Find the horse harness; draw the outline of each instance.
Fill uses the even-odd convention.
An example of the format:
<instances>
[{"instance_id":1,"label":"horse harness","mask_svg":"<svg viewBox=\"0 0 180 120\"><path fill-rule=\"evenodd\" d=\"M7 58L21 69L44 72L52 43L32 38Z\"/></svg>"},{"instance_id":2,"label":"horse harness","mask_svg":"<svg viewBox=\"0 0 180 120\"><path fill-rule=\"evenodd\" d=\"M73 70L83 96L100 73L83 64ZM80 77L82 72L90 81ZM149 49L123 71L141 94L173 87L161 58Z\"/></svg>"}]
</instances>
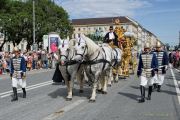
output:
<instances>
[{"instance_id":1,"label":"horse harness","mask_svg":"<svg viewBox=\"0 0 180 120\"><path fill-rule=\"evenodd\" d=\"M70 60L68 60L68 56L69 56L69 50L67 56L66 55L60 55L61 58L62 56L66 58L66 60L68 60L67 62L66 61L64 65L60 64L60 66L65 66L66 67L66 72L68 76L68 79L70 81L71 78L71 74L69 73L69 71L68 71L68 66L72 65L77 64L78 62L74 60L72 60L73 56L70 58ZM79 69L77 71L80 70ZM80 67L77 67L80 68ZM81 66L79 65L79 66Z\"/></svg>"}]
</instances>

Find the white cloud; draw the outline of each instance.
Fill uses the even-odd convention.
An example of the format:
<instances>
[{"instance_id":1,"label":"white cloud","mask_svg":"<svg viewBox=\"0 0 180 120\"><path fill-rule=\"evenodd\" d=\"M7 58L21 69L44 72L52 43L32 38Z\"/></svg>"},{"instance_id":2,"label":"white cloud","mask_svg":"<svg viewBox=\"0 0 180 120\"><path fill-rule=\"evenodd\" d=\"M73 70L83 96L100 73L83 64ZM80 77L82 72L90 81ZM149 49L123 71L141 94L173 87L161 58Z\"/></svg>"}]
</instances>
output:
<instances>
[{"instance_id":1,"label":"white cloud","mask_svg":"<svg viewBox=\"0 0 180 120\"><path fill-rule=\"evenodd\" d=\"M175 13L179 13L180 12L180 8L173 8L175 9L172 8L170 9L166 9L154 10L144 11L144 12L140 14L141 13L137 14L143 16L141 15L145 16L143 15L156 14L160 14L158 15L162 14L166 14Z\"/></svg>"},{"instance_id":2,"label":"white cloud","mask_svg":"<svg viewBox=\"0 0 180 120\"><path fill-rule=\"evenodd\" d=\"M95 17L101 17L118 16L131 16L131 17L135 15L135 10L138 9L151 6L151 4L145 0L65 0L63 1L61 0L61 3L60 3L63 7L70 15L71 18L78 18Z\"/></svg>"},{"instance_id":3,"label":"white cloud","mask_svg":"<svg viewBox=\"0 0 180 120\"><path fill-rule=\"evenodd\" d=\"M170 0L154 0L157 2L168 2Z\"/></svg>"}]
</instances>

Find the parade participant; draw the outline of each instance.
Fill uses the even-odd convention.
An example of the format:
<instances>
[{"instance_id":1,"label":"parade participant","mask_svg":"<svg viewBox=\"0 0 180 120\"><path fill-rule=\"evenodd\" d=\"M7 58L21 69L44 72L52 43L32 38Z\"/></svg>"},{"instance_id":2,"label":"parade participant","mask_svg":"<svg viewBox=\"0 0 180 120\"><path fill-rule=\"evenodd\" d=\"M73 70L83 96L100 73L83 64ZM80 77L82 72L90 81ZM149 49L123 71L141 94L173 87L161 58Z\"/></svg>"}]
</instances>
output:
<instances>
[{"instance_id":1,"label":"parade participant","mask_svg":"<svg viewBox=\"0 0 180 120\"><path fill-rule=\"evenodd\" d=\"M10 76L12 81L13 93L14 93L13 97L11 101L16 101L18 100L17 91L17 87L18 83L22 88L23 92L23 98L26 98L26 89L25 91L26 83L26 78L25 80L26 72L26 65L24 57L21 57L20 54L19 49L16 47L14 47L14 52L15 56L11 59L10 70Z\"/></svg>"},{"instance_id":2,"label":"parade participant","mask_svg":"<svg viewBox=\"0 0 180 120\"><path fill-rule=\"evenodd\" d=\"M157 91L160 92L161 86L163 84L165 75L166 73L167 68L168 64L168 57L166 52L162 50L161 51L162 46L160 42L158 41L156 44L156 50L154 52L158 61L158 73L155 75L154 80L155 78L154 88L157 88Z\"/></svg>"},{"instance_id":3,"label":"parade participant","mask_svg":"<svg viewBox=\"0 0 180 120\"><path fill-rule=\"evenodd\" d=\"M52 53L52 57L57 61L56 66L56 68L52 79L54 83L60 83L65 84L65 82L62 75L60 69L59 71L60 60L59 62L60 55L60 51L59 50L55 52L57 53Z\"/></svg>"},{"instance_id":4,"label":"parade participant","mask_svg":"<svg viewBox=\"0 0 180 120\"><path fill-rule=\"evenodd\" d=\"M155 54L151 52L150 45L149 43L146 43L144 47L144 52L140 54L139 58L139 62L138 67L137 76L140 77L140 84L141 98L139 100L140 103L145 102L145 86L148 84L149 85L148 94L147 100L151 100L152 87L153 83L153 77L155 74L155 70L157 67L157 59Z\"/></svg>"},{"instance_id":5,"label":"parade participant","mask_svg":"<svg viewBox=\"0 0 180 120\"><path fill-rule=\"evenodd\" d=\"M118 46L118 39L117 41L118 37L117 35L113 30L113 26L109 26L111 27L109 28L110 32L109 32L105 35L103 43L104 42L105 43L110 43L108 44L113 43L114 46Z\"/></svg>"}]
</instances>

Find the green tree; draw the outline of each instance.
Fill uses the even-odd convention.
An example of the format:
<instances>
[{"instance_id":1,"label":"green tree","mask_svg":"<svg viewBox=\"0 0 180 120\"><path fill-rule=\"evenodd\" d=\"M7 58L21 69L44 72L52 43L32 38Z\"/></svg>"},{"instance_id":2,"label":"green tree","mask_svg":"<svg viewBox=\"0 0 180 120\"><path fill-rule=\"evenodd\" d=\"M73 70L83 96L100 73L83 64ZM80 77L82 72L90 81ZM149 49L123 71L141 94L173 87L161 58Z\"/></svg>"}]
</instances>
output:
<instances>
[{"instance_id":1,"label":"green tree","mask_svg":"<svg viewBox=\"0 0 180 120\"><path fill-rule=\"evenodd\" d=\"M27 40L28 44L28 49L33 43L33 38L32 11L32 0L28 0L27 2L23 2L8 0L0 0L0 32L4 34L6 39L5 39L3 43L0 47L0 49L3 47L4 43L8 41L12 41L14 45L20 43L20 42L23 38ZM60 34L61 38L64 38L68 36L71 36L73 31L72 25L70 23L68 13L61 7L55 4L49 0L37 0L35 1L36 21L36 40L35 40L37 43L42 42L42 38L44 34L48 34L50 32L56 32Z\"/></svg>"}]
</instances>

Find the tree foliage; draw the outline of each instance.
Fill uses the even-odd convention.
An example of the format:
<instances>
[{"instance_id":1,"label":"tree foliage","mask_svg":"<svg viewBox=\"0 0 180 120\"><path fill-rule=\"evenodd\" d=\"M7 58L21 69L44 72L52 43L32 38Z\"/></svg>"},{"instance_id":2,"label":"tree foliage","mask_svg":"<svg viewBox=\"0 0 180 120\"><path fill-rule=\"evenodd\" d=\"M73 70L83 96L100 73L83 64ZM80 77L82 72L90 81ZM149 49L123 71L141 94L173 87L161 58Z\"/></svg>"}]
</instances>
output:
<instances>
[{"instance_id":1,"label":"tree foliage","mask_svg":"<svg viewBox=\"0 0 180 120\"><path fill-rule=\"evenodd\" d=\"M104 37L94 34L88 34L87 37L88 37L94 41L103 41Z\"/></svg>"},{"instance_id":2,"label":"tree foliage","mask_svg":"<svg viewBox=\"0 0 180 120\"><path fill-rule=\"evenodd\" d=\"M22 39L26 39L28 43L28 49L33 43L33 24L32 13L33 9L32 4L32 0L28 0L27 2L23 2L8 0L0 0L0 32L4 34L5 38L4 43L8 41L12 41L14 45L19 44ZM35 14L36 22L35 27L36 27L35 31L36 35L36 39L35 40L37 43L42 42L42 38L44 34L48 34L50 32L56 32L60 34L61 38L64 38L71 35L73 31L72 27L70 23L68 13L61 7L55 4L49 0L35 0ZM3 43L0 47L0 50L3 46Z\"/></svg>"}]
</instances>

